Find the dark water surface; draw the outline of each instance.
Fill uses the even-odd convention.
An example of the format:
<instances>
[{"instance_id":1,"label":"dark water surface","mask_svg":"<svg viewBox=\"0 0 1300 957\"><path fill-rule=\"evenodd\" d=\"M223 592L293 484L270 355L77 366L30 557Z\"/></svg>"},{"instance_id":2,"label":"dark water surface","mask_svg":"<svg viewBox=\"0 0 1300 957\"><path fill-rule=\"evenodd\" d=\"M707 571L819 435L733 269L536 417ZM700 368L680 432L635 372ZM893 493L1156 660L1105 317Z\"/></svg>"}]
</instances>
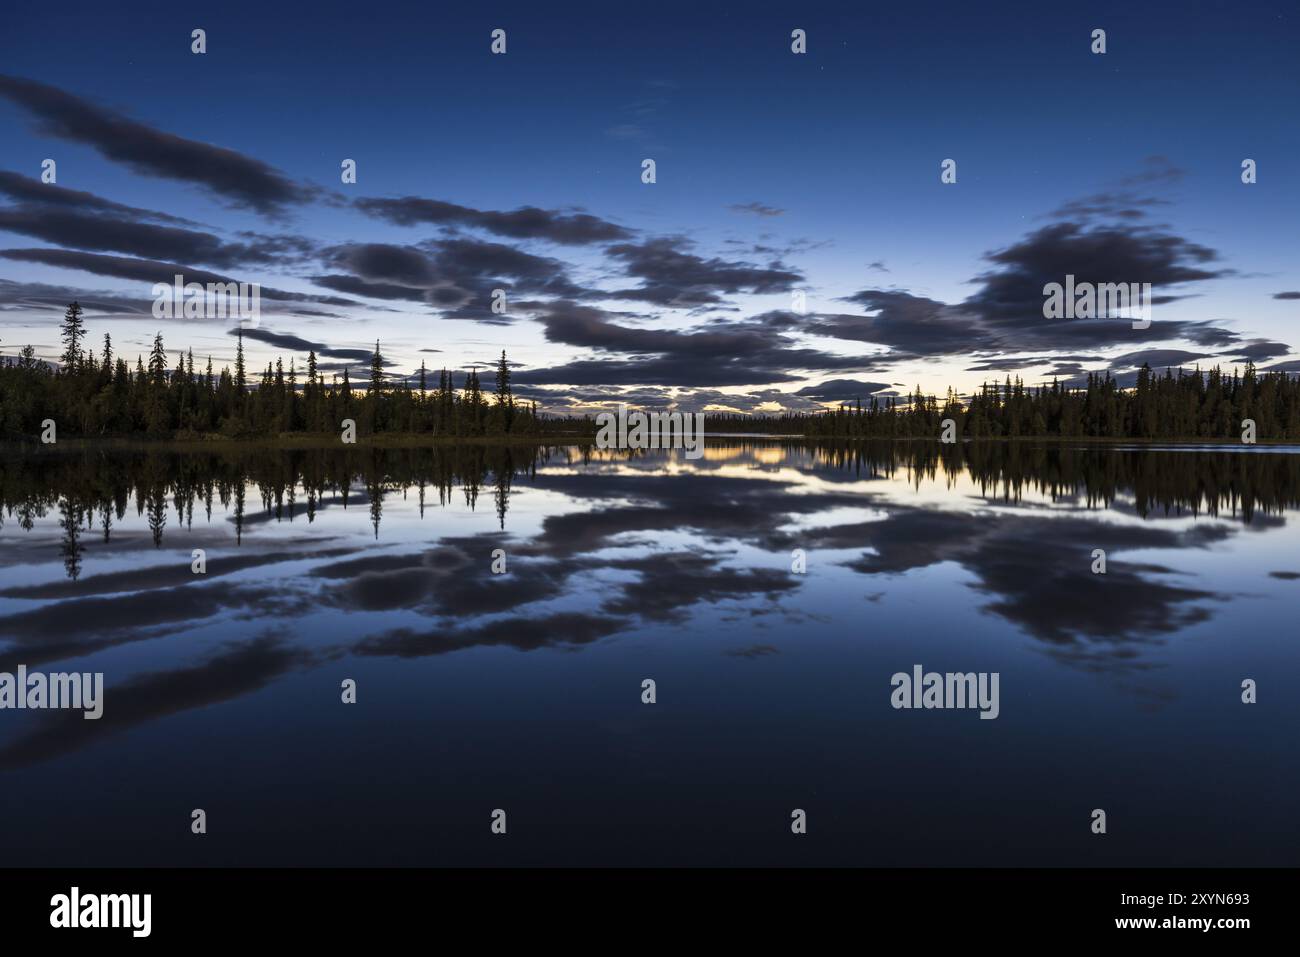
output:
<instances>
[{"instance_id":1,"label":"dark water surface","mask_svg":"<svg viewBox=\"0 0 1300 957\"><path fill-rule=\"evenodd\" d=\"M830 448L775 441L717 440L698 461L658 452L631 457L566 448L7 452L0 470L0 670L104 672L104 717L88 722L77 712L0 711L0 849L7 865L402 864L1296 865L1299 861L1300 597L1300 457L1294 449L1198 450L908 444ZM1000 674L1000 716L983 721L976 710L894 710L890 676L919 664L927 670ZM208 834L190 834L191 809L207 811ZM794 808L808 812L808 834L790 833ZM495 808L507 811L508 834L489 832ZM1094 808L1108 813L1106 835L1089 831ZM1258 681L1258 704L1241 703L1245 678ZM206 550L207 574L190 572L194 548ZM657 704L641 703L644 678L657 682ZM1094 548L1106 550L1107 574L1092 574ZM342 704L340 685L357 681L357 704ZM505 549L507 574L492 574L494 548ZM807 573L791 572L793 550L805 550Z\"/></svg>"}]
</instances>

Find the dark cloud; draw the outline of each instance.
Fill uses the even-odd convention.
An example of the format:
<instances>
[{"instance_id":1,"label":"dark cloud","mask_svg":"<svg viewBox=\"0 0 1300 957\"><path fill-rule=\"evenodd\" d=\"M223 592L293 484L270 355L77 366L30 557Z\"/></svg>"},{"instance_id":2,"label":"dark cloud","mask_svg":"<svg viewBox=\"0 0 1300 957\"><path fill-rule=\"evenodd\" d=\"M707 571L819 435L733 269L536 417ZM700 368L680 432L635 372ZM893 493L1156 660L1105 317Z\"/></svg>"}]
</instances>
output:
<instances>
[{"instance_id":1,"label":"dark cloud","mask_svg":"<svg viewBox=\"0 0 1300 957\"><path fill-rule=\"evenodd\" d=\"M105 213L132 219L149 220L190 226L195 225L192 221L160 212L123 205L97 196L89 192L75 190L42 181L13 172L0 170L0 193L22 203L36 203L51 206L69 207L85 211Z\"/></svg>"},{"instance_id":2,"label":"dark cloud","mask_svg":"<svg viewBox=\"0 0 1300 957\"><path fill-rule=\"evenodd\" d=\"M724 245L736 247L747 255L780 259L832 246L834 241L828 240L817 241L805 238L798 238L776 244L772 242L773 236L769 233L764 233L759 236L761 241L755 242L731 238L723 240Z\"/></svg>"},{"instance_id":3,"label":"dark cloud","mask_svg":"<svg viewBox=\"0 0 1300 957\"><path fill-rule=\"evenodd\" d=\"M425 253L413 247L388 244L371 243L351 245L332 250L329 254L334 262L347 268L351 273L368 281L392 283L410 287L426 287L434 282L435 274L433 264Z\"/></svg>"},{"instance_id":4,"label":"dark cloud","mask_svg":"<svg viewBox=\"0 0 1300 957\"><path fill-rule=\"evenodd\" d=\"M152 299L134 299L124 296L72 287L37 283L22 283L0 278L0 311L27 311L31 310L63 312L71 302L76 301L82 305L89 317L143 316L152 314Z\"/></svg>"},{"instance_id":5,"label":"dark cloud","mask_svg":"<svg viewBox=\"0 0 1300 957\"><path fill-rule=\"evenodd\" d=\"M606 254L622 263L627 275L644 280L640 287L620 290L612 294L616 297L644 301L659 305L688 307L721 303L723 294L749 293L762 294L787 291L804 278L802 274L779 263L766 267L715 258L706 259L687 251L693 244L683 237L662 237L636 244L626 243L607 247Z\"/></svg>"},{"instance_id":6,"label":"dark cloud","mask_svg":"<svg viewBox=\"0 0 1300 957\"><path fill-rule=\"evenodd\" d=\"M354 362L369 361L373 355L373 349L331 347L324 343L311 341L294 335L277 333L263 327L232 330L227 331L229 335L236 336L241 333L244 338L261 342L283 349L304 353L315 351L318 356L342 359Z\"/></svg>"},{"instance_id":7,"label":"dark cloud","mask_svg":"<svg viewBox=\"0 0 1300 957\"><path fill-rule=\"evenodd\" d=\"M763 217L774 217L783 214L785 210L757 202L750 202L742 204L733 204L728 207L732 212L747 213L757 215Z\"/></svg>"},{"instance_id":8,"label":"dark cloud","mask_svg":"<svg viewBox=\"0 0 1300 957\"><path fill-rule=\"evenodd\" d=\"M1230 271L1211 267L1218 258L1217 251L1154 228L1137 228L1106 225L1087 227L1070 221L1042 227L1018 243L986 255L995 268L977 278L983 287L965 303L976 310L985 320L1015 332L1043 321L1044 286L1050 282L1063 283L1067 274L1073 275L1077 283L1150 283L1154 290L1225 276Z\"/></svg>"},{"instance_id":9,"label":"dark cloud","mask_svg":"<svg viewBox=\"0 0 1300 957\"><path fill-rule=\"evenodd\" d=\"M67 250L37 249L0 250L0 257L16 261L34 262L116 278L172 285L177 274L183 275L185 283L230 283L238 280L205 270L179 264L152 260L110 256ZM277 301L292 302L306 301L338 306L353 306L358 304L350 299L287 291L261 285L260 297Z\"/></svg>"},{"instance_id":10,"label":"dark cloud","mask_svg":"<svg viewBox=\"0 0 1300 957\"><path fill-rule=\"evenodd\" d=\"M0 95L23 107L38 120L41 133L89 145L108 159L118 162L139 173L194 183L238 206L248 207L263 213L279 213L284 207L309 201L314 192L296 184L267 164L231 150L165 133L52 86L17 77L0 75Z\"/></svg>"},{"instance_id":11,"label":"dark cloud","mask_svg":"<svg viewBox=\"0 0 1300 957\"><path fill-rule=\"evenodd\" d=\"M1176 185L1187 175L1185 170L1176 166L1165 156L1154 155L1144 158L1142 169L1137 173L1121 178L1112 189L1064 204L1050 215L1057 218L1092 220L1099 219L1130 223L1145 218L1152 209L1170 205L1170 200L1146 194L1151 189Z\"/></svg>"},{"instance_id":12,"label":"dark cloud","mask_svg":"<svg viewBox=\"0 0 1300 957\"><path fill-rule=\"evenodd\" d=\"M1225 351L1220 355L1233 357L1239 361L1261 362L1289 354L1291 350L1289 346L1284 343L1265 339L1254 339Z\"/></svg>"},{"instance_id":13,"label":"dark cloud","mask_svg":"<svg viewBox=\"0 0 1300 957\"><path fill-rule=\"evenodd\" d=\"M1204 347L1224 348L1237 344L1239 335L1212 323L1163 318L1157 313L1148 328L1136 331L1126 318L1052 320L1043 317L1044 286L1073 275L1076 283L1151 283L1155 305L1174 301L1169 288L1228 275L1230 270L1215 268L1216 251L1156 228L1060 222L1043 227L1014 244L986 255L994 267L976 278L977 292L960 303L950 304L898 290L865 289L846 299L866 308L868 315L824 314L809 317L805 330L813 334L885 346L892 350L889 358L985 354L1000 361L1008 354L1062 350L1103 349L1109 346L1186 340Z\"/></svg>"},{"instance_id":14,"label":"dark cloud","mask_svg":"<svg viewBox=\"0 0 1300 957\"><path fill-rule=\"evenodd\" d=\"M122 253L149 258L173 257L223 268L229 268L254 263L280 262L289 256L299 256L308 244L298 237L257 236L245 243L227 243L208 233L175 226L154 224L68 209L31 204L0 208L0 230L16 233L65 247Z\"/></svg>"},{"instance_id":15,"label":"dark cloud","mask_svg":"<svg viewBox=\"0 0 1300 957\"><path fill-rule=\"evenodd\" d=\"M395 199L363 198L355 201L355 206L368 215L401 226L424 224L473 227L499 235L519 239L539 239L561 244L582 245L628 239L633 235L629 230L586 213L548 210L530 206L507 212L478 210L443 201L409 196Z\"/></svg>"},{"instance_id":16,"label":"dark cloud","mask_svg":"<svg viewBox=\"0 0 1300 957\"><path fill-rule=\"evenodd\" d=\"M415 302L426 302L428 290L395 284L369 282L354 276L335 274L313 276L311 280L314 284L334 291L383 300L395 300Z\"/></svg>"},{"instance_id":17,"label":"dark cloud","mask_svg":"<svg viewBox=\"0 0 1300 957\"><path fill-rule=\"evenodd\" d=\"M863 369L862 358L839 356L798 346L759 323L717 324L698 331L636 328L615 324L603 310L563 300L543 309L538 317L549 341L597 349L606 353L634 354L635 358L577 360L562 366L518 372L515 382L534 385L653 385L695 387L713 387L755 385L798 380L797 369Z\"/></svg>"},{"instance_id":18,"label":"dark cloud","mask_svg":"<svg viewBox=\"0 0 1300 957\"><path fill-rule=\"evenodd\" d=\"M1187 171L1177 166L1166 156L1157 154L1148 156L1143 159L1143 168L1140 172L1125 177L1120 181L1122 186L1148 186L1179 183L1187 175Z\"/></svg>"},{"instance_id":19,"label":"dark cloud","mask_svg":"<svg viewBox=\"0 0 1300 957\"><path fill-rule=\"evenodd\" d=\"M1187 365L1201 359L1207 358L1207 354L1174 349L1151 349L1137 351L1110 358L1110 369L1116 371L1136 369L1145 364L1154 369L1165 368L1175 368Z\"/></svg>"},{"instance_id":20,"label":"dark cloud","mask_svg":"<svg viewBox=\"0 0 1300 957\"><path fill-rule=\"evenodd\" d=\"M999 357L985 359L965 368L967 372L982 371L1013 372L1023 368L1054 363L1089 363L1099 361L1095 355L1046 355L1044 356L1021 356L1005 358Z\"/></svg>"},{"instance_id":21,"label":"dark cloud","mask_svg":"<svg viewBox=\"0 0 1300 957\"><path fill-rule=\"evenodd\" d=\"M522 313L519 302L504 315L491 312L492 290L499 288L506 290L508 304L513 296L584 297L591 293L569 280L566 266L556 259L534 255L507 245L463 238L430 241L413 247L377 243L344 245L327 251L328 260L348 274L316 276L313 281L324 287L382 299L396 299L426 303L442 311L447 318L465 318L487 323L506 324Z\"/></svg>"},{"instance_id":22,"label":"dark cloud","mask_svg":"<svg viewBox=\"0 0 1300 957\"><path fill-rule=\"evenodd\" d=\"M1140 196L1132 192L1123 190L1099 193L1065 203L1054 211L1050 216L1084 220L1098 218L1131 222L1144 219L1153 208L1169 205L1167 200L1146 196Z\"/></svg>"},{"instance_id":23,"label":"dark cloud","mask_svg":"<svg viewBox=\"0 0 1300 957\"><path fill-rule=\"evenodd\" d=\"M507 245L462 238L435 241L425 244L433 259L435 273L440 279L480 294L485 313L492 285L501 280L508 280L507 293L578 298L588 295L588 291L572 282L563 263L553 258L534 255Z\"/></svg>"},{"instance_id":24,"label":"dark cloud","mask_svg":"<svg viewBox=\"0 0 1300 957\"><path fill-rule=\"evenodd\" d=\"M870 314L817 314L809 316L802 326L810 334L889 347L896 355L888 357L960 354L993 350L996 339L976 314L927 298L896 290L866 289L855 294L847 299L864 307Z\"/></svg>"},{"instance_id":25,"label":"dark cloud","mask_svg":"<svg viewBox=\"0 0 1300 957\"><path fill-rule=\"evenodd\" d=\"M816 385L808 386L797 391L795 395L826 401L848 400L866 397L890 388L891 383L865 381L850 379L831 379Z\"/></svg>"},{"instance_id":26,"label":"dark cloud","mask_svg":"<svg viewBox=\"0 0 1300 957\"><path fill-rule=\"evenodd\" d=\"M1272 298L1279 300L1300 300L1300 291L1285 291L1274 294Z\"/></svg>"}]
</instances>

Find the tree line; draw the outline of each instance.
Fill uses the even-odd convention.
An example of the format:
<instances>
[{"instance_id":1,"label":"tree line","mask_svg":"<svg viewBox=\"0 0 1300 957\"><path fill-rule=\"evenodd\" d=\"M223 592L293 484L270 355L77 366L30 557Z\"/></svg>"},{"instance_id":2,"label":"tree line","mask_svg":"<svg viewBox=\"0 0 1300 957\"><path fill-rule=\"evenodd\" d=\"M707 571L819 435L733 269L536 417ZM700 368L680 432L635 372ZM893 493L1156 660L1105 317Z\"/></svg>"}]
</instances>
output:
<instances>
[{"instance_id":1,"label":"tree line","mask_svg":"<svg viewBox=\"0 0 1300 957\"><path fill-rule=\"evenodd\" d=\"M1064 386L1058 382L1027 388L1022 379L1007 377L1005 384L986 383L964 402L950 387L943 403L919 389L905 397L874 396L822 412L771 416L708 416L709 431L770 432L816 438L938 438L946 418L955 421L957 437L976 439L1031 437L1188 440L1193 439L1241 441L1244 420L1254 421L1257 440L1300 440L1300 379L1279 371L1259 373L1250 362L1243 371L1165 369L1163 376L1142 365L1132 388L1124 388L1108 373L1090 373L1081 387Z\"/></svg>"},{"instance_id":2,"label":"tree line","mask_svg":"<svg viewBox=\"0 0 1300 957\"><path fill-rule=\"evenodd\" d=\"M0 361L0 426L7 438L36 436L46 418L54 421L62 434L185 437L218 434L229 437L338 432L344 419L355 420L360 434L395 433L460 437L595 434L591 417L540 417L536 403L516 400L511 390L509 365L503 349L489 393L471 368L457 386L454 373L442 368L435 376L423 364L413 376L389 376L377 341L366 381L353 383L346 368L326 379L312 350L300 374L296 357L277 359L256 375L246 368L241 331L233 367L214 372L211 357L197 370L191 350L169 359L159 332L146 362L138 355L134 368L114 353L110 335L105 334L99 356L87 346L81 306L70 304L61 327L64 350L58 367L38 360L30 344L16 358ZM1123 388L1110 373L1089 373L1083 386L1045 385L1027 388L1019 377L985 385L964 401L950 388L943 403L919 389L906 396L873 396L821 412L772 415L707 414L708 431L782 434L835 439L937 437L948 418L961 438L1059 437L1064 438L1241 440L1244 419L1253 421L1257 440L1300 440L1300 379L1279 371L1258 372L1249 362L1243 371L1165 369L1163 376L1142 365L1132 388Z\"/></svg>"},{"instance_id":3,"label":"tree line","mask_svg":"<svg viewBox=\"0 0 1300 957\"><path fill-rule=\"evenodd\" d=\"M435 374L422 363L415 376L389 376L377 341L366 381L353 384L347 368L328 376L319 369L313 349L300 370L296 357L278 358L259 373L248 369L240 330L234 366L215 371L210 357L196 369L192 349L169 356L159 332L147 360L137 355L134 368L114 351L110 334L105 333L99 355L87 345L81 307L75 302L67 309L61 329L64 350L57 366L39 360L30 344L0 364L0 423L7 437L36 436L47 418L54 421L59 433L87 436L122 435L180 438L217 433L226 437L338 432L344 419L355 420L359 434L412 433L463 437L533 435L543 430L536 403L516 400L511 389L509 364L503 349L490 393L472 368L457 386L455 374L444 369Z\"/></svg>"}]
</instances>

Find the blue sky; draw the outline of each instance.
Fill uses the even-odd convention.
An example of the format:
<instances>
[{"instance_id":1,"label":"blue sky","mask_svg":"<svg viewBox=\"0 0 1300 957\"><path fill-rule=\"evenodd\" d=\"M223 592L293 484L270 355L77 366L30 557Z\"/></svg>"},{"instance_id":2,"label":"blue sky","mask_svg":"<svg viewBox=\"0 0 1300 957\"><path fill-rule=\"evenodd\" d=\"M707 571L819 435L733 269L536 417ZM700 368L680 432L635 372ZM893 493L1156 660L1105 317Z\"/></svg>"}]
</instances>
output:
<instances>
[{"instance_id":1,"label":"blue sky","mask_svg":"<svg viewBox=\"0 0 1300 957\"><path fill-rule=\"evenodd\" d=\"M146 273L167 263L302 295L269 303L248 342L253 366L318 345L337 351L333 369L379 338L393 373L487 362L506 347L522 389L555 410L617 400L741 409L812 408L822 401L912 388L972 390L986 377L1073 378L1095 368L1130 375L1136 362L1289 365L1300 296L1295 258L1300 166L1298 16L1291 4L1001 5L994 11L948 2L881 9L858 5L748 4L731 12L692 5L609 6L316 4L308 11L229 3L196 13L164 4L70 5L13 10L0 43L0 174L0 350L12 354L27 341L54 358L61 296L89 302L87 326L131 357L161 328L167 345L227 363L234 354L229 322L153 319ZM1070 273L1110 282L1152 282L1159 297L1147 332L1115 319L1053 328L1041 317L1040 281ZM58 161L57 186L119 205L31 190L46 157ZM186 230L185 242L159 250L149 224ZM506 288L510 307L504 318L488 309L488 290ZM507 54L490 54L490 31L507 30ZM807 30L808 54L790 52L792 29ZM193 28L207 30L208 53L190 53ZM940 183L940 162L957 160L957 184ZM1258 183L1241 184L1242 159L1258 162ZM357 160L357 183L340 183L342 159ZM1092 29L1107 30L1107 53L1090 52ZM656 160L657 183L641 183L642 159ZM791 311L794 290L806 292L807 314Z\"/></svg>"}]
</instances>

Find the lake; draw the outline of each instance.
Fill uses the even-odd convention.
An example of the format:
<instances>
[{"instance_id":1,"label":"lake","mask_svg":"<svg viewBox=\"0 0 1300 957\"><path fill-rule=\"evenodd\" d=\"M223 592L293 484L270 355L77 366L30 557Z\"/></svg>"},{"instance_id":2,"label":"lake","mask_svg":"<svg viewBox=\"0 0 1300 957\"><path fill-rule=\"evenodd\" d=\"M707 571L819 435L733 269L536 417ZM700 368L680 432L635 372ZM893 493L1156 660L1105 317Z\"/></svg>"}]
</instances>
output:
<instances>
[{"instance_id":1,"label":"lake","mask_svg":"<svg viewBox=\"0 0 1300 957\"><path fill-rule=\"evenodd\" d=\"M8 865L858 865L1296 866L1297 729L1300 725L1300 456L1294 448L1083 447L1026 443L813 445L792 439L714 438L696 461L673 452L617 453L578 447L9 449L0 468L0 671L103 673L103 717L86 721L81 711L0 710L0 845ZM975 707L894 707L894 676L923 673L998 675L996 717ZM206 834L191 833L192 810L206 812ZM1243 703L1244 681L1256 682L1256 703ZM505 811L506 834L492 833L496 810ZM1094 810L1105 810L1106 833L1094 833ZM806 816L806 833L791 832L796 809Z\"/></svg>"}]
</instances>

